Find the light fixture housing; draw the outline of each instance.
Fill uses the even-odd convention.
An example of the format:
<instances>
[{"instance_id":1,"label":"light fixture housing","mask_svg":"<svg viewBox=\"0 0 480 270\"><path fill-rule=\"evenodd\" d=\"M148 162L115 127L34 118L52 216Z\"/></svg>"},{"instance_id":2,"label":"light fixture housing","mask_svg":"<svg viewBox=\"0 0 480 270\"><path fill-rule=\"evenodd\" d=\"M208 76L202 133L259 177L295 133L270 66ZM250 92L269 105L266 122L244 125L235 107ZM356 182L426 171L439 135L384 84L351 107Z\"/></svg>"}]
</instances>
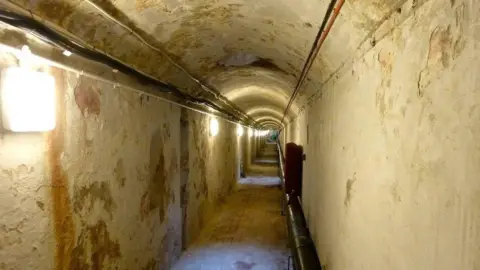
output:
<instances>
[{"instance_id":1,"label":"light fixture housing","mask_svg":"<svg viewBox=\"0 0 480 270\"><path fill-rule=\"evenodd\" d=\"M213 118L211 118L210 121L210 135L212 136L216 136L218 134L219 130L219 124L217 119Z\"/></svg>"},{"instance_id":2,"label":"light fixture housing","mask_svg":"<svg viewBox=\"0 0 480 270\"><path fill-rule=\"evenodd\" d=\"M244 130L242 126L241 125L237 125L237 134L239 137L243 136Z\"/></svg>"},{"instance_id":3,"label":"light fixture housing","mask_svg":"<svg viewBox=\"0 0 480 270\"><path fill-rule=\"evenodd\" d=\"M1 82L0 86L1 96L2 122L5 129L16 132L31 132L48 131L54 129L56 124L55 105L55 82L54 77L46 73L34 71L27 68L15 67L11 67L1 71Z\"/></svg>"}]
</instances>

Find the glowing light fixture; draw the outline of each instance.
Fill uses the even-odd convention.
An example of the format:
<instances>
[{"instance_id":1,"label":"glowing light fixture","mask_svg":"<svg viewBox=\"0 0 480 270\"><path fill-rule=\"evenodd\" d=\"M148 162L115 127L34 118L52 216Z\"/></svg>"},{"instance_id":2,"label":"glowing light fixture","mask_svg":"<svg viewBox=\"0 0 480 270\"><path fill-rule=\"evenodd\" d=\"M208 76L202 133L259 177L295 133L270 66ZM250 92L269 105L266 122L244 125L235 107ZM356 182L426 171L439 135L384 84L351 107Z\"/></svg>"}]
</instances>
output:
<instances>
[{"instance_id":1,"label":"glowing light fixture","mask_svg":"<svg viewBox=\"0 0 480 270\"><path fill-rule=\"evenodd\" d=\"M213 118L211 118L210 123L210 135L212 136L216 136L218 134L219 130L219 124L217 119Z\"/></svg>"},{"instance_id":2,"label":"glowing light fixture","mask_svg":"<svg viewBox=\"0 0 480 270\"><path fill-rule=\"evenodd\" d=\"M72 55L72 53L70 51L66 50L63 52L63 55L68 57Z\"/></svg>"},{"instance_id":3,"label":"glowing light fixture","mask_svg":"<svg viewBox=\"0 0 480 270\"><path fill-rule=\"evenodd\" d=\"M253 131L250 127L248 130L248 136L251 137L253 136Z\"/></svg>"},{"instance_id":4,"label":"glowing light fixture","mask_svg":"<svg viewBox=\"0 0 480 270\"><path fill-rule=\"evenodd\" d=\"M270 131L268 130L264 130L260 131L260 136L267 136Z\"/></svg>"},{"instance_id":5,"label":"glowing light fixture","mask_svg":"<svg viewBox=\"0 0 480 270\"><path fill-rule=\"evenodd\" d=\"M2 71L1 76L1 83L0 88L2 105L1 103L3 123L4 128L16 132L47 131L55 128L56 119L55 114L55 80L51 75L22 67L11 67Z\"/></svg>"},{"instance_id":6,"label":"glowing light fixture","mask_svg":"<svg viewBox=\"0 0 480 270\"><path fill-rule=\"evenodd\" d=\"M239 137L243 136L244 131L242 126L240 125L238 125L237 128L237 134Z\"/></svg>"}]
</instances>

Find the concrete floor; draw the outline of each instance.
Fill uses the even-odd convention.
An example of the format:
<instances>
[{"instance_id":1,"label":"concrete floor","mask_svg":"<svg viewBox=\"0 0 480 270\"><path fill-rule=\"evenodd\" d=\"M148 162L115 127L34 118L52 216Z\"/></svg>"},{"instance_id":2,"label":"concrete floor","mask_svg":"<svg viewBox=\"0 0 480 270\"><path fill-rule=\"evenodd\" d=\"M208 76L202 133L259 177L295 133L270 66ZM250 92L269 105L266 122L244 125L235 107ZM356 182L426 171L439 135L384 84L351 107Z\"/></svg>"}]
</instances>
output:
<instances>
[{"instance_id":1,"label":"concrete floor","mask_svg":"<svg viewBox=\"0 0 480 270\"><path fill-rule=\"evenodd\" d=\"M198 240L184 253L178 262L172 269L177 270L281 270L287 269L288 253L286 242L286 228L280 207L281 191L275 184L279 184L279 179L270 177L249 177L243 178L239 185L239 190L228 198L200 235Z\"/></svg>"}]
</instances>

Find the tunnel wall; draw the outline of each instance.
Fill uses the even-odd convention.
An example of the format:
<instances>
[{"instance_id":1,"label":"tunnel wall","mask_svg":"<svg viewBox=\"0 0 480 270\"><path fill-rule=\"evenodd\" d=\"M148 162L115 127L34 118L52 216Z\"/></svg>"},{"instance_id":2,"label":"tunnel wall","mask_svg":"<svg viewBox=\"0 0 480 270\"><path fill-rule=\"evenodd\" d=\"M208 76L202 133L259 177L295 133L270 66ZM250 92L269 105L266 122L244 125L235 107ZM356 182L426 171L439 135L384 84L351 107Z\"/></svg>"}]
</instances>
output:
<instances>
[{"instance_id":1,"label":"tunnel wall","mask_svg":"<svg viewBox=\"0 0 480 270\"><path fill-rule=\"evenodd\" d=\"M190 158L189 162L190 174L187 190L188 190L187 214L188 238L187 242L190 243L197 237L201 229L210 218L214 211L216 205L224 200L226 196L233 190L239 177L237 169L240 163L237 154L237 148L239 144L236 133L236 125L225 121L219 121L219 132L217 136L213 137L209 135L209 125L210 117L194 112L189 112L190 132Z\"/></svg>"},{"instance_id":2,"label":"tunnel wall","mask_svg":"<svg viewBox=\"0 0 480 270\"><path fill-rule=\"evenodd\" d=\"M193 241L218 202L231 191L236 179L236 143L233 125L220 121L220 135L212 138L208 133L208 116L193 112L189 113L189 150L188 163L190 167L187 195L181 198L180 181L180 108L153 97L149 97L69 72L53 69L59 95L57 106L57 128L51 133L0 133L0 269L167 269L180 254L182 246L182 237L188 237L188 243ZM182 218L181 209L187 203L188 215ZM182 235L183 218L188 223L186 232Z\"/></svg>"},{"instance_id":3,"label":"tunnel wall","mask_svg":"<svg viewBox=\"0 0 480 270\"><path fill-rule=\"evenodd\" d=\"M307 158L305 162L303 207L321 260L327 270L344 269L480 269L480 180L480 152L479 148L480 128L480 76L480 30L478 17L480 6L479 1L429 1L417 3L423 5L397 26L395 22L387 20L386 35L363 54L359 55L325 83L319 97L306 112L289 125L287 139L306 146ZM307 124L309 139L306 143Z\"/></svg>"}]
</instances>

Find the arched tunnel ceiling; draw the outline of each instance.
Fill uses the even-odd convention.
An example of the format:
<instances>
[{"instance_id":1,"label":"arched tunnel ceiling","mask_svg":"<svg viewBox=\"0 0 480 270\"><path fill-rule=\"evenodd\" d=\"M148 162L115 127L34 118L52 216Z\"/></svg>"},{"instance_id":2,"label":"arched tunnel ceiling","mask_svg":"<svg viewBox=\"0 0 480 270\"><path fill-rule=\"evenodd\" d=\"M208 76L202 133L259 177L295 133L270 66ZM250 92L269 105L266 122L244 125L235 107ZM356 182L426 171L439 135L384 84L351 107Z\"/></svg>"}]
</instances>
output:
<instances>
[{"instance_id":1,"label":"arched tunnel ceiling","mask_svg":"<svg viewBox=\"0 0 480 270\"><path fill-rule=\"evenodd\" d=\"M274 122L267 121L263 122L261 126L266 129L281 129L282 127L282 126L275 122Z\"/></svg>"},{"instance_id":2,"label":"arched tunnel ceiling","mask_svg":"<svg viewBox=\"0 0 480 270\"><path fill-rule=\"evenodd\" d=\"M277 107L269 106L258 106L254 107L250 107L247 111L246 109L246 113L250 115L255 119L259 117L266 116L271 116L280 119L283 117L283 111L278 109ZM290 116L291 115L286 115L284 122L289 122Z\"/></svg>"},{"instance_id":3,"label":"arched tunnel ceiling","mask_svg":"<svg viewBox=\"0 0 480 270\"><path fill-rule=\"evenodd\" d=\"M201 88L162 55L148 47L89 3L94 3L141 35L150 43L167 51L175 61L187 68L193 75L212 86L245 111L264 106L283 113L325 13L330 0L111 0L8 0L59 26L99 49L145 72L196 94L201 93ZM323 82L370 37L371 33L405 0L347 0L334 26L315 61L304 88L288 113L290 117L296 115L307 97L320 89ZM280 121L279 113L274 113L273 117Z\"/></svg>"},{"instance_id":4,"label":"arched tunnel ceiling","mask_svg":"<svg viewBox=\"0 0 480 270\"><path fill-rule=\"evenodd\" d=\"M282 123L277 118L270 116L264 116L256 118L257 122L261 125L265 124L266 123L276 123L278 125L283 127Z\"/></svg>"}]
</instances>

